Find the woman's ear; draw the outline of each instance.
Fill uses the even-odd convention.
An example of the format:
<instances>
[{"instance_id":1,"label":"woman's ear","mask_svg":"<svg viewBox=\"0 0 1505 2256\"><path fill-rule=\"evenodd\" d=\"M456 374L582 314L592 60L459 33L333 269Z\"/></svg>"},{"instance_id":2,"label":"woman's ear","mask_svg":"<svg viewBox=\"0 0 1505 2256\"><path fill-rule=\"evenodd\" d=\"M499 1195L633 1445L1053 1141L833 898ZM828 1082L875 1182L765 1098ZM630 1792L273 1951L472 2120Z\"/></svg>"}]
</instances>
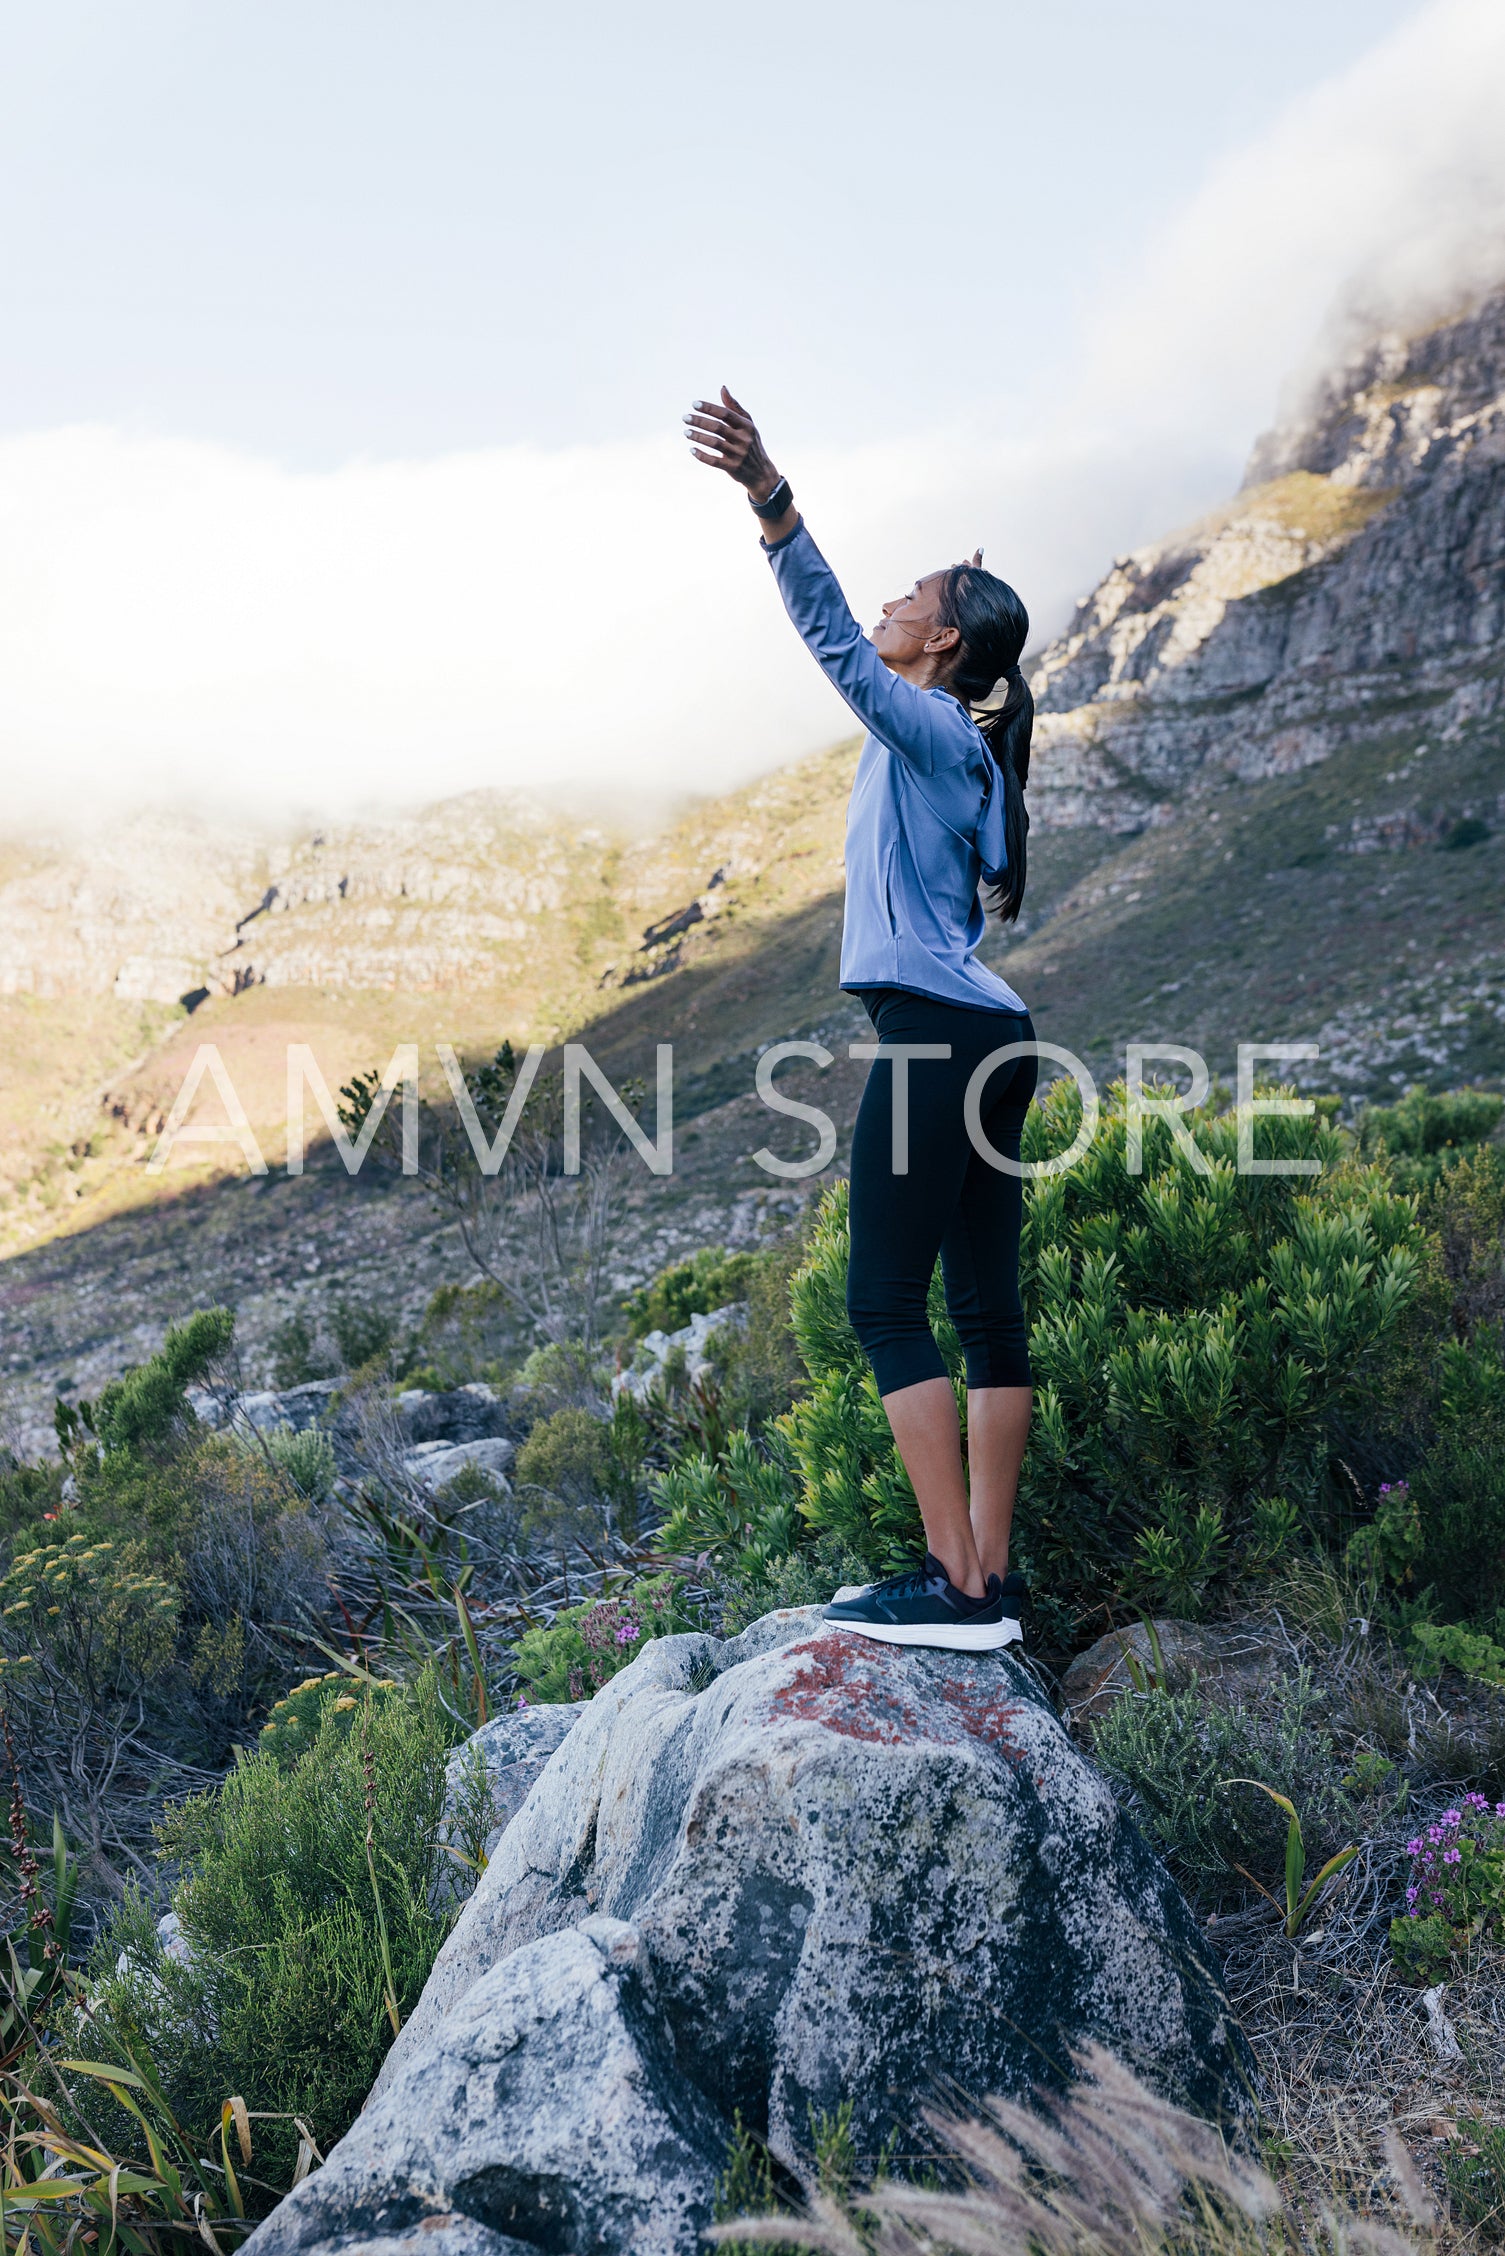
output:
<instances>
[{"instance_id":1,"label":"woman's ear","mask_svg":"<svg viewBox=\"0 0 1505 2256\"><path fill-rule=\"evenodd\" d=\"M940 653L955 647L960 641L960 633L958 628L952 625L937 627L922 646L927 653Z\"/></svg>"}]
</instances>

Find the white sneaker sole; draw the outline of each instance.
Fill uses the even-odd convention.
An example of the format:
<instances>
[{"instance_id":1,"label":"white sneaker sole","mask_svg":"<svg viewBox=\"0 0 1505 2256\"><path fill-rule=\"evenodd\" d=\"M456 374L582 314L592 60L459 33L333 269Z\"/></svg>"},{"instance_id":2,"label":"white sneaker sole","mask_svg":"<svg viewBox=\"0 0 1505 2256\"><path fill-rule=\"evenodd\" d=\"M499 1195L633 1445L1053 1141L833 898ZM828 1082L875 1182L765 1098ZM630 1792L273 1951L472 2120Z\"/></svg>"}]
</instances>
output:
<instances>
[{"instance_id":1,"label":"white sneaker sole","mask_svg":"<svg viewBox=\"0 0 1505 2256\"><path fill-rule=\"evenodd\" d=\"M864 1623L853 1620L833 1620L829 1626L847 1630L874 1641L903 1646L970 1652L995 1651L1022 1640L1022 1629L1019 1621L1006 1618L999 1622L985 1625L891 1624Z\"/></svg>"}]
</instances>

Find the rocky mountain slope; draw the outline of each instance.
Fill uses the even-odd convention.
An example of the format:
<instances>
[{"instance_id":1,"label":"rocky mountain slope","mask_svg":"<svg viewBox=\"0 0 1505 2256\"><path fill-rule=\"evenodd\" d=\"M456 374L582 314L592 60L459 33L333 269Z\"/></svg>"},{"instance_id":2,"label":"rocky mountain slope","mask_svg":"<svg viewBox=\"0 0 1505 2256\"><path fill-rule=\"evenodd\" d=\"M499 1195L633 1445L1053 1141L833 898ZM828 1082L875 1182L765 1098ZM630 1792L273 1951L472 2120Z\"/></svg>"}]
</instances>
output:
<instances>
[{"instance_id":1,"label":"rocky mountain slope","mask_svg":"<svg viewBox=\"0 0 1505 2256\"><path fill-rule=\"evenodd\" d=\"M310 1042L332 1087L406 1038L488 1052L500 1037L553 1039L580 1028L613 1073L650 1071L655 1042L674 1040L680 1160L673 1181L646 1185L629 1270L679 1246L739 1230L772 1187L750 1162L771 1121L751 1090L758 1049L781 1036L819 1031L839 1062L801 1088L847 1124L862 1080L843 1052L858 1013L836 990L841 825L854 748L844 747L638 834L481 793L396 820L262 842L150 817L89 843L20 841L0 851L0 1241L14 1250L0 1277L0 1365L40 1400L60 1368L102 1373L188 1296L220 1291L242 1302L252 1343L290 1295L401 1268L403 1292L419 1298L457 1255L425 1237L409 1200L318 1174L265 1191L225 1179L222 1153L148 1178L141 1162L197 1044L219 1044L270 1160L280 1151L286 1043ZM1129 1039L1192 1044L1229 1077L1238 1040L1319 1042L1306 1080L1359 1095L1505 1075L1505 291L1421 337L1381 339L1256 449L1241 493L1202 523L1116 562L1033 671L1040 706L1029 905L1021 926L984 944L1031 1003L1042 1035L1113 1072Z\"/></svg>"}]
</instances>

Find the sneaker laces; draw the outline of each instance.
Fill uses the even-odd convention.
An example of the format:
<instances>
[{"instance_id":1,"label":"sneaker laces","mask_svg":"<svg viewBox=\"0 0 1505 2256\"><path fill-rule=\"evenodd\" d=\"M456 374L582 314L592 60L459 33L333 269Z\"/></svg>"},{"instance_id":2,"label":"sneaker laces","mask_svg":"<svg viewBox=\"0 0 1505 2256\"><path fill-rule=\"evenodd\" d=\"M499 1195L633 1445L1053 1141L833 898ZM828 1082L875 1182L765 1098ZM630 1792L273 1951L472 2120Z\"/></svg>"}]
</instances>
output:
<instances>
[{"instance_id":1,"label":"sneaker laces","mask_svg":"<svg viewBox=\"0 0 1505 2256\"><path fill-rule=\"evenodd\" d=\"M928 1587L934 1578L924 1563L902 1570L876 1583L867 1594L870 1598L908 1596Z\"/></svg>"}]
</instances>

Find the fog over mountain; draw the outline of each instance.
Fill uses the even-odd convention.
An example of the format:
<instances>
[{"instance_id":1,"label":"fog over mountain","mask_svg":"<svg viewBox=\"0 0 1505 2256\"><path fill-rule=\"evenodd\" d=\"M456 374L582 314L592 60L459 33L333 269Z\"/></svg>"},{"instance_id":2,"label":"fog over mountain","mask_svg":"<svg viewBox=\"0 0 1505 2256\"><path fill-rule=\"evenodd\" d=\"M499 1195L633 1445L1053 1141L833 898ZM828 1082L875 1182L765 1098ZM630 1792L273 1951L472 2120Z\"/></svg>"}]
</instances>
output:
<instances>
[{"instance_id":1,"label":"fog over mountain","mask_svg":"<svg viewBox=\"0 0 1505 2256\"><path fill-rule=\"evenodd\" d=\"M481 784L631 801L727 788L836 734L840 710L786 628L736 497L681 458L667 400L663 440L547 452L523 447L299 473L221 446L98 428L41 431L0 442L0 664L5 699L0 819L12 827L95 819L146 804L206 805L267 821L411 804ZM1225 495L1255 432L1353 330L1440 314L1505 270L1505 15L1492 0L1440 0L1337 79L1300 98L1259 141L1230 155L1099 309L1081 365L1060 370L1051 418L1026 425L1003 370L966 368L965 348L942 372L932 428L844 452L834 403L830 449L786 460L802 501L864 618L916 572L978 543L1026 594L1043 638L1108 561ZM1021 359L1050 361L1020 308ZM686 367L687 394L738 371Z\"/></svg>"}]
</instances>

